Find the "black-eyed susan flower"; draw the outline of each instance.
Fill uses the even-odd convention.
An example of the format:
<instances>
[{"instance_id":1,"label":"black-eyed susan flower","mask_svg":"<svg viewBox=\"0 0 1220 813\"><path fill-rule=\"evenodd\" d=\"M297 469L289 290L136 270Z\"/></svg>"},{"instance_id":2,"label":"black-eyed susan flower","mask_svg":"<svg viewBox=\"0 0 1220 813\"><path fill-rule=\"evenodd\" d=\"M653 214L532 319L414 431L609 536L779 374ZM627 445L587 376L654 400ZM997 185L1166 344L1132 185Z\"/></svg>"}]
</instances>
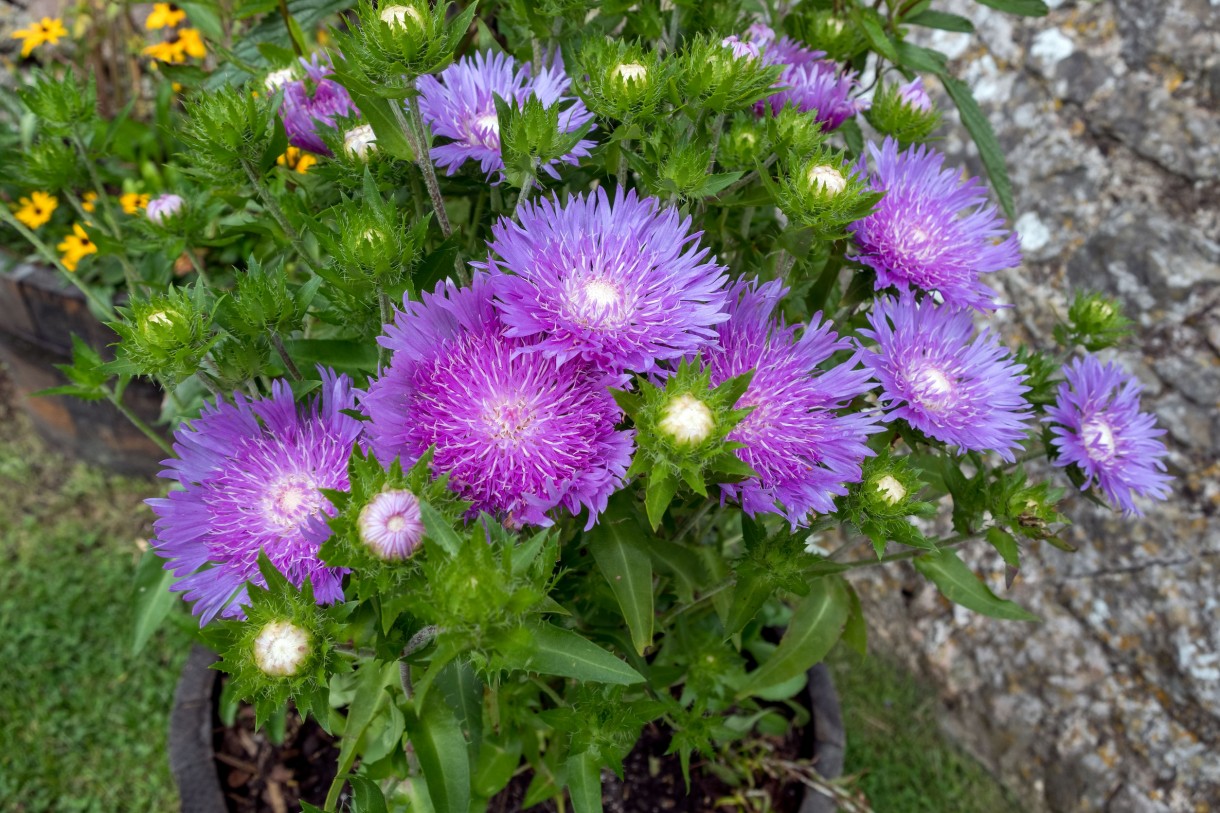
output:
<instances>
[{"instance_id":1,"label":"black-eyed susan flower","mask_svg":"<svg viewBox=\"0 0 1220 813\"><path fill-rule=\"evenodd\" d=\"M41 21L34 23L28 28L14 31L11 36L15 39L23 41L21 57L28 57L34 49L43 44L56 45L60 38L67 36L67 31L60 18L43 17Z\"/></svg>"},{"instance_id":2,"label":"black-eyed susan flower","mask_svg":"<svg viewBox=\"0 0 1220 813\"><path fill-rule=\"evenodd\" d=\"M96 253L98 249L79 222L73 225L73 233L69 234L56 246L61 253L61 262L68 271L75 271L81 259L90 254Z\"/></svg>"},{"instance_id":3,"label":"black-eyed susan flower","mask_svg":"<svg viewBox=\"0 0 1220 813\"><path fill-rule=\"evenodd\" d=\"M186 19L186 13L175 5L168 3L155 3L145 22L146 29L151 30L175 27Z\"/></svg>"},{"instance_id":4,"label":"black-eyed susan flower","mask_svg":"<svg viewBox=\"0 0 1220 813\"><path fill-rule=\"evenodd\" d=\"M49 221L58 204L57 198L45 192L36 191L31 193L29 197L20 198L14 213L16 219L31 229L37 229Z\"/></svg>"}]
</instances>

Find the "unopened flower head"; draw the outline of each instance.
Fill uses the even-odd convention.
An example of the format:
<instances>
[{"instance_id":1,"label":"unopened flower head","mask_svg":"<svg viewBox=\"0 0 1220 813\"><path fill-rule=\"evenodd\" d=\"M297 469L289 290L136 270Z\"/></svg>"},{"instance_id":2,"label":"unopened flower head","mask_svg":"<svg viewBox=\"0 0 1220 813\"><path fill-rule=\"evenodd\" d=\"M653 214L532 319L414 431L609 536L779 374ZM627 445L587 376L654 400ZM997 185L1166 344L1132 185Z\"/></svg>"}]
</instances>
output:
<instances>
[{"instance_id":1,"label":"unopened flower head","mask_svg":"<svg viewBox=\"0 0 1220 813\"><path fill-rule=\"evenodd\" d=\"M407 490L390 490L379 493L362 509L358 519L358 531L361 539L374 555L383 560L400 560L410 557L418 548L425 533L419 501L413 493Z\"/></svg>"},{"instance_id":2,"label":"unopened flower head","mask_svg":"<svg viewBox=\"0 0 1220 813\"><path fill-rule=\"evenodd\" d=\"M900 98L903 102L920 111L926 112L933 109L933 103L923 85L923 77L918 77L910 82L899 87L898 92Z\"/></svg>"},{"instance_id":3,"label":"unopened flower head","mask_svg":"<svg viewBox=\"0 0 1220 813\"><path fill-rule=\"evenodd\" d=\"M317 154L332 155L319 132L319 128L334 128L339 119L361 115L345 87L328 77L333 73L333 68L315 53L310 60L300 59L306 73L306 79L286 82L280 112L291 145Z\"/></svg>"},{"instance_id":4,"label":"unopened flower head","mask_svg":"<svg viewBox=\"0 0 1220 813\"><path fill-rule=\"evenodd\" d=\"M1005 461L1012 462L1027 433L1030 414L1023 365L1013 361L996 336L987 329L976 336L970 310L937 305L928 299L918 303L909 292L898 299L887 297L877 300L868 317L872 328L860 332L878 343L876 351L865 355L864 361L882 385L881 405L888 410L886 420L903 419L920 432L963 450L998 453Z\"/></svg>"},{"instance_id":5,"label":"unopened flower head","mask_svg":"<svg viewBox=\"0 0 1220 813\"><path fill-rule=\"evenodd\" d=\"M384 23L396 27L406 27L409 23L420 27L425 22L419 10L413 6L401 5L390 5L382 8L379 16Z\"/></svg>"},{"instance_id":6,"label":"unopened flower head","mask_svg":"<svg viewBox=\"0 0 1220 813\"><path fill-rule=\"evenodd\" d=\"M182 210L185 205L185 200L179 195L172 193L165 193L150 200L145 210L146 215L149 221L157 225L165 225L175 218Z\"/></svg>"},{"instance_id":7,"label":"unopened flower head","mask_svg":"<svg viewBox=\"0 0 1220 813\"><path fill-rule=\"evenodd\" d=\"M906 499L908 491L901 482L891 474L885 474L879 478L872 484L882 500L888 505L896 506Z\"/></svg>"},{"instance_id":8,"label":"unopened flower head","mask_svg":"<svg viewBox=\"0 0 1220 813\"><path fill-rule=\"evenodd\" d=\"M819 164L809 168L807 172L807 179L811 188L822 193L832 196L837 195L847 187L847 181L842 172L836 167L826 164Z\"/></svg>"},{"instance_id":9,"label":"unopened flower head","mask_svg":"<svg viewBox=\"0 0 1220 813\"><path fill-rule=\"evenodd\" d=\"M1109 499L1129 514L1142 515L1135 501L1137 496L1165 499L1169 494L1168 484L1172 478L1165 473L1166 448L1160 438L1166 431L1156 427L1154 415L1140 411L1139 396L1142 388L1137 379L1112 362L1104 364L1092 355L1074 361L1064 368L1065 383L1061 384L1056 403L1046 411L1058 452L1057 466L1076 465L1085 476L1084 488L1095 483Z\"/></svg>"},{"instance_id":10,"label":"unopened flower head","mask_svg":"<svg viewBox=\"0 0 1220 813\"><path fill-rule=\"evenodd\" d=\"M947 304L987 309L994 308L995 292L980 281L979 275L1017 266L1021 260L1017 236L1006 229L994 205L987 205L986 190L976 177L962 182L959 172L943 168L944 156L925 147L913 147L900 153L897 142L888 138L880 148L869 143L867 166L862 156L860 173L867 177L873 190L886 193L872 214L850 225L857 249L856 258L876 271L876 289L894 286L901 290L919 289L938 292Z\"/></svg>"},{"instance_id":11,"label":"unopened flower head","mask_svg":"<svg viewBox=\"0 0 1220 813\"><path fill-rule=\"evenodd\" d=\"M709 437L715 425L715 419L710 409L705 403L689 393L683 393L674 399L666 406L659 425L661 430L678 443L684 445L698 445Z\"/></svg>"},{"instance_id":12,"label":"unopened flower head","mask_svg":"<svg viewBox=\"0 0 1220 813\"><path fill-rule=\"evenodd\" d=\"M495 95L520 104L533 95L545 107L565 105L559 117L560 131L567 132L578 130L593 118L582 101L569 95L570 81L559 61L534 76L529 65L518 66L511 57L500 53L489 54L480 52L457 61L438 76L422 76L418 81L421 114L434 133L452 141L432 147L431 155L436 164L452 174L468 160L477 161L484 173L491 174L503 167ZM588 154L594 142L582 139L561 161L572 164ZM543 167L552 174L554 169Z\"/></svg>"},{"instance_id":13,"label":"unopened flower head","mask_svg":"<svg viewBox=\"0 0 1220 813\"><path fill-rule=\"evenodd\" d=\"M369 154L376 151L376 135L371 125L364 124L350 129L344 133L344 149L347 154L363 161L367 159Z\"/></svg>"},{"instance_id":14,"label":"unopened flower head","mask_svg":"<svg viewBox=\"0 0 1220 813\"><path fill-rule=\"evenodd\" d=\"M627 63L621 63L615 66L612 73L615 78L623 82L641 82L646 81L648 74L648 68L642 64L635 62L629 62Z\"/></svg>"},{"instance_id":15,"label":"unopened flower head","mask_svg":"<svg viewBox=\"0 0 1220 813\"><path fill-rule=\"evenodd\" d=\"M256 665L265 674L272 677L290 677L298 673L310 658L312 641L310 633L305 629L285 620L268 622L262 628L253 642L253 654Z\"/></svg>"},{"instance_id":16,"label":"unopened flower head","mask_svg":"<svg viewBox=\"0 0 1220 813\"><path fill-rule=\"evenodd\" d=\"M517 223L505 218L493 227L491 270L497 273L494 294L509 336L526 339L531 349L560 362L577 357L612 375L650 371L658 361L678 359L697 351L715 337L714 326L726 319L725 271L697 244L701 233L690 231L691 220L671 207L662 208L657 200L618 190L612 202L603 187L587 195L572 197L562 204L551 197L519 206Z\"/></svg>"},{"instance_id":17,"label":"unopened flower head","mask_svg":"<svg viewBox=\"0 0 1220 813\"><path fill-rule=\"evenodd\" d=\"M632 457L632 434L615 429L622 413L606 388L604 376L578 358L564 362L525 351L525 342L510 337L493 304L489 275L480 272L469 289L443 283L419 302L404 300L405 311L398 312L379 342L394 352L390 366L372 383L363 402L374 452L382 459L400 458L408 465L434 446L433 470L449 474L449 486L477 510L496 514L511 525L550 525L546 512L561 505L574 515L587 507L591 526L621 483Z\"/></svg>"},{"instance_id":18,"label":"unopened flower head","mask_svg":"<svg viewBox=\"0 0 1220 813\"><path fill-rule=\"evenodd\" d=\"M735 454L760 475L741 482L720 485L750 515L762 512L782 514L795 526L807 524L810 512L826 513L834 511L834 496L846 494L845 484L860 481L862 461L873 454L866 445L867 436L879 430L875 411L843 412L851 400L875 387L868 370L860 368L858 354L827 370L819 367L834 353L852 348L848 339L840 338L818 314L802 329L773 318L773 312L786 292L779 281L762 283L741 280L730 291L730 320L718 326L719 341L702 352L712 371L713 386L753 370L752 380L736 407L753 409L728 436L729 440L744 444Z\"/></svg>"},{"instance_id":19,"label":"unopened flower head","mask_svg":"<svg viewBox=\"0 0 1220 813\"><path fill-rule=\"evenodd\" d=\"M233 403L221 402L205 406L200 417L176 431L175 453L162 475L177 480L184 488L148 502L157 515L154 545L180 580L175 585L205 624L217 615L240 617L248 600L246 583L266 584L258 568L259 551L297 588L309 579L318 604L341 601L343 571L325 566L316 553L330 534L325 518L335 511L320 489L345 489L348 485L347 462L354 443L361 434L362 422L342 412L356 407L350 379L323 370L321 395L298 407L287 382L275 381L270 397L251 401L237 393Z\"/></svg>"}]
</instances>

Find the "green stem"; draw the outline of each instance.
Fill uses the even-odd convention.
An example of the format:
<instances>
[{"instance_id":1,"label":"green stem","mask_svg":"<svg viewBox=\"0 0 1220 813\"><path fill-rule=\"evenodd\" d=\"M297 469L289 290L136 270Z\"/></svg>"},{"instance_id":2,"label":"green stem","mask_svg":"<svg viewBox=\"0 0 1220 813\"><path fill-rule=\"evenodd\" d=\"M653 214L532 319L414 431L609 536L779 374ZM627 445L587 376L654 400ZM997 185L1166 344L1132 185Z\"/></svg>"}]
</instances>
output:
<instances>
[{"instance_id":1,"label":"green stem","mask_svg":"<svg viewBox=\"0 0 1220 813\"><path fill-rule=\"evenodd\" d=\"M210 288L214 287L212 282L203 265L200 261L191 247L188 244L183 250L197 274L199 279L206 287Z\"/></svg>"},{"instance_id":2,"label":"green stem","mask_svg":"<svg viewBox=\"0 0 1220 813\"><path fill-rule=\"evenodd\" d=\"M291 23L291 15L287 5L286 0L278 0L278 10L283 21L291 43L294 53L298 58L304 55L296 37Z\"/></svg>"},{"instance_id":3,"label":"green stem","mask_svg":"<svg viewBox=\"0 0 1220 813\"><path fill-rule=\"evenodd\" d=\"M176 456L171 445L128 407L122 401L115 391L109 388L103 388L108 399L125 418L169 456Z\"/></svg>"},{"instance_id":4,"label":"green stem","mask_svg":"<svg viewBox=\"0 0 1220 813\"><path fill-rule=\"evenodd\" d=\"M620 188L625 188L629 170L628 159L629 139L624 139L619 142L619 158L616 170L618 184Z\"/></svg>"},{"instance_id":5,"label":"green stem","mask_svg":"<svg viewBox=\"0 0 1220 813\"><path fill-rule=\"evenodd\" d=\"M380 311L380 317L383 325L389 325L392 320L392 307L388 296L378 285L378 300ZM388 364L390 352L388 348L378 343L378 366L379 370L384 369Z\"/></svg>"},{"instance_id":6,"label":"green stem","mask_svg":"<svg viewBox=\"0 0 1220 813\"><path fill-rule=\"evenodd\" d=\"M691 516L675 535L672 541L677 542L683 539L711 509L715 503L709 499L704 502Z\"/></svg>"},{"instance_id":7,"label":"green stem","mask_svg":"<svg viewBox=\"0 0 1220 813\"><path fill-rule=\"evenodd\" d=\"M317 269L311 257L305 249L300 235L290 223L270 192L263 184L258 174L249 161L243 158L240 162L255 192L267 211L279 225L284 232L293 248L311 272L317 274Z\"/></svg>"},{"instance_id":8,"label":"green stem","mask_svg":"<svg viewBox=\"0 0 1220 813\"><path fill-rule=\"evenodd\" d=\"M452 235L452 228L447 214L434 167L431 161L428 148L430 140L427 135L419 108L418 96L412 96L409 103L412 123L416 131L418 147L416 161L423 175L437 220L445 239Z\"/></svg>"},{"instance_id":9,"label":"green stem","mask_svg":"<svg viewBox=\"0 0 1220 813\"><path fill-rule=\"evenodd\" d=\"M269 334L271 342L284 364L289 375L296 381L302 381L303 377L298 369L290 357L284 344L278 333L272 330Z\"/></svg>"},{"instance_id":10,"label":"green stem","mask_svg":"<svg viewBox=\"0 0 1220 813\"><path fill-rule=\"evenodd\" d=\"M908 560L930 552L923 549L916 548L895 554L889 555L873 560L868 559L843 563L839 566L846 570L884 565L892 562ZM978 538L981 534L962 534L951 538L937 545L938 550L952 549Z\"/></svg>"},{"instance_id":11,"label":"green stem","mask_svg":"<svg viewBox=\"0 0 1220 813\"><path fill-rule=\"evenodd\" d=\"M725 113L719 113L713 121L712 126L712 132L711 136L712 140L708 170L709 175L713 171L719 144L721 139L725 120Z\"/></svg>"},{"instance_id":12,"label":"green stem","mask_svg":"<svg viewBox=\"0 0 1220 813\"><path fill-rule=\"evenodd\" d=\"M0 205L0 220L11 226L29 242L42 257L46 261L54 266L81 292L94 308L108 320L114 321L118 318L112 304L103 300L71 271L64 266L59 256L50 249L36 234L13 216L6 206Z\"/></svg>"},{"instance_id":13,"label":"green stem","mask_svg":"<svg viewBox=\"0 0 1220 813\"><path fill-rule=\"evenodd\" d=\"M524 181L515 205L513 215L514 219L517 219L522 206L526 201L530 192L535 184L535 180L533 176L527 176Z\"/></svg>"},{"instance_id":14,"label":"green stem","mask_svg":"<svg viewBox=\"0 0 1220 813\"><path fill-rule=\"evenodd\" d=\"M796 262L796 257L790 252L785 249L781 249L780 255L776 261L776 275L778 279L785 280Z\"/></svg>"}]
</instances>

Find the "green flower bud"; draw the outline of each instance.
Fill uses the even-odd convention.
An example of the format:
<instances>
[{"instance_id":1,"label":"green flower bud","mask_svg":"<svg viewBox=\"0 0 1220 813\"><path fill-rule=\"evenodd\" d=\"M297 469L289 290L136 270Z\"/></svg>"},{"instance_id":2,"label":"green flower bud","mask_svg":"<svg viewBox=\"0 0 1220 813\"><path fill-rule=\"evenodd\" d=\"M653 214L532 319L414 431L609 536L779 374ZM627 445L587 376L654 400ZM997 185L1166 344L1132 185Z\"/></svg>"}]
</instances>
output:
<instances>
[{"instance_id":1,"label":"green flower bud","mask_svg":"<svg viewBox=\"0 0 1220 813\"><path fill-rule=\"evenodd\" d=\"M699 35L688 41L676 62L675 77L670 96L673 103L697 110L702 109L718 114L730 113L741 110L771 94L781 71L781 66L768 64L760 59L736 58L731 47Z\"/></svg>"},{"instance_id":2,"label":"green flower bud","mask_svg":"<svg viewBox=\"0 0 1220 813\"><path fill-rule=\"evenodd\" d=\"M839 62L845 62L868 49L868 42L862 28L839 16L829 9L816 10L811 6L807 8L801 6L784 22L796 38L815 50L825 51L830 59ZM861 8L860 13L870 17L879 25L884 26L884 22L873 10Z\"/></svg>"},{"instance_id":3,"label":"green flower bud","mask_svg":"<svg viewBox=\"0 0 1220 813\"><path fill-rule=\"evenodd\" d=\"M29 150L23 153L24 159L18 166L18 172L24 184L32 188L52 193L79 188L86 174L86 170L77 152L60 138L39 138Z\"/></svg>"},{"instance_id":4,"label":"green flower bud","mask_svg":"<svg viewBox=\"0 0 1220 813\"><path fill-rule=\"evenodd\" d=\"M867 215L881 197L880 193L872 192L842 152L834 152L824 147L816 150L806 159L790 165L787 172L780 180L777 201L781 210L794 224L811 229L822 238L834 238L844 235L847 225Z\"/></svg>"},{"instance_id":5,"label":"green flower bud","mask_svg":"<svg viewBox=\"0 0 1220 813\"><path fill-rule=\"evenodd\" d=\"M672 195L684 200L703 196L708 179L708 168L711 161L711 149L693 142L676 145L665 158L659 172L657 192L666 195Z\"/></svg>"},{"instance_id":6,"label":"green flower bud","mask_svg":"<svg viewBox=\"0 0 1220 813\"><path fill-rule=\"evenodd\" d=\"M166 294L158 294L147 300L133 300L129 307L118 309L121 320L108 324L119 335L122 355L142 373L156 377L171 385L196 373L204 357L218 337L212 334L212 316L204 307L205 289L199 285L191 288L171 288Z\"/></svg>"},{"instance_id":7,"label":"green flower bud","mask_svg":"<svg viewBox=\"0 0 1220 813\"><path fill-rule=\"evenodd\" d=\"M185 120L179 133L186 148L196 163L219 188L226 188L247 182L247 167L259 167L274 133L275 111L264 94L257 98L242 88L230 87L199 95L187 107Z\"/></svg>"},{"instance_id":8,"label":"green flower bud","mask_svg":"<svg viewBox=\"0 0 1220 813\"><path fill-rule=\"evenodd\" d=\"M440 2L433 7L423 0L416 0L380 7L367 0L362 0L356 8L357 22L344 31L334 33L337 44L349 68L365 82L390 98L404 98L411 95L417 77L438 72L452 61L458 44L470 26L477 4L471 4L459 14L447 20L452 3Z\"/></svg>"},{"instance_id":9,"label":"green flower bud","mask_svg":"<svg viewBox=\"0 0 1220 813\"><path fill-rule=\"evenodd\" d=\"M716 161L723 167L731 170L752 169L769 155L767 125L750 114L737 114L729 125L719 144Z\"/></svg>"},{"instance_id":10,"label":"green flower bud","mask_svg":"<svg viewBox=\"0 0 1220 813\"><path fill-rule=\"evenodd\" d=\"M900 86L892 83L883 84L878 90L869 109L864 114L868 121L880 134L892 136L904 147L910 144L926 141L940 124L940 114L923 88L921 78Z\"/></svg>"},{"instance_id":11,"label":"green flower bud","mask_svg":"<svg viewBox=\"0 0 1220 813\"><path fill-rule=\"evenodd\" d=\"M603 118L626 122L645 121L652 117L660 100L662 87L661 64L655 53L646 52L638 45L610 39L597 39L584 43L578 55L578 64L573 85L591 111Z\"/></svg>"},{"instance_id":12,"label":"green flower bud","mask_svg":"<svg viewBox=\"0 0 1220 813\"><path fill-rule=\"evenodd\" d=\"M308 631L286 620L276 620L263 625L254 640L252 648L254 661L260 670L270 677L290 677L298 673L309 660L311 653L311 637Z\"/></svg>"},{"instance_id":13,"label":"green flower bud","mask_svg":"<svg viewBox=\"0 0 1220 813\"><path fill-rule=\"evenodd\" d=\"M1061 345L1068 348L1079 345L1092 352L1116 346L1130 333L1131 322L1125 318L1117 301L1096 293L1078 293L1069 309L1067 325L1057 325L1054 329L1054 336Z\"/></svg>"}]
</instances>

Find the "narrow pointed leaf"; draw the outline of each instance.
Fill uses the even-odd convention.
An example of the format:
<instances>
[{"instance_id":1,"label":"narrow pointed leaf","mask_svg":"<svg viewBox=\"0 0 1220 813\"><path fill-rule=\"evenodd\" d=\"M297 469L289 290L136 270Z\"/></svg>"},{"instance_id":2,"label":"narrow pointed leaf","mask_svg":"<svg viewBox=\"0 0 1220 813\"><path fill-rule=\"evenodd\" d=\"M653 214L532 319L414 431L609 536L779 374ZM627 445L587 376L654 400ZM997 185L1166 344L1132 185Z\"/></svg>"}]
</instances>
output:
<instances>
[{"instance_id":1,"label":"narrow pointed leaf","mask_svg":"<svg viewBox=\"0 0 1220 813\"><path fill-rule=\"evenodd\" d=\"M935 553L922 555L913 561L917 570L934 583L943 595L950 600L984 615L1007 620L1037 621L1041 619L1013 602L997 597L961 560L952 549L943 549Z\"/></svg>"},{"instance_id":2,"label":"narrow pointed leaf","mask_svg":"<svg viewBox=\"0 0 1220 813\"><path fill-rule=\"evenodd\" d=\"M449 556L456 556L462 547L462 540L447 520L429 504L421 501L419 506L422 518L429 538L438 543Z\"/></svg>"},{"instance_id":3,"label":"narrow pointed leaf","mask_svg":"<svg viewBox=\"0 0 1220 813\"><path fill-rule=\"evenodd\" d=\"M628 685L641 682L645 679L632 667L603 648L574 632L546 623L532 625L531 632L534 644L533 651L526 657L511 665L517 668L549 675L574 678L578 680L621 685Z\"/></svg>"},{"instance_id":4,"label":"narrow pointed leaf","mask_svg":"<svg viewBox=\"0 0 1220 813\"><path fill-rule=\"evenodd\" d=\"M422 771L433 806L438 813L469 813L471 798L471 770L467 744L456 716L447 704L438 702L428 703L421 715L409 714L407 722L408 732Z\"/></svg>"},{"instance_id":5,"label":"narrow pointed leaf","mask_svg":"<svg viewBox=\"0 0 1220 813\"><path fill-rule=\"evenodd\" d=\"M131 655L138 655L152 635L160 626L178 597L169 590L174 580L172 572L164 568L165 561L152 550L147 550L142 556L136 571L134 590L135 598L135 622L132 636Z\"/></svg>"},{"instance_id":6,"label":"narrow pointed leaf","mask_svg":"<svg viewBox=\"0 0 1220 813\"><path fill-rule=\"evenodd\" d=\"M942 73L941 80L947 92L958 108L961 120L977 146L992 186L1009 221L1016 219L1011 182L1006 167L1004 153L988 120L973 96L968 85L957 79Z\"/></svg>"},{"instance_id":7,"label":"narrow pointed leaf","mask_svg":"<svg viewBox=\"0 0 1220 813\"><path fill-rule=\"evenodd\" d=\"M602 813L602 791L599 761L589 752L585 751L569 758L567 764L567 780L574 813Z\"/></svg>"},{"instance_id":8,"label":"narrow pointed leaf","mask_svg":"<svg viewBox=\"0 0 1220 813\"><path fill-rule=\"evenodd\" d=\"M599 569L611 586L631 635L633 645L641 656L652 642L654 617L652 562L647 548L641 538L640 531L631 517L616 521L604 519L588 536L588 547Z\"/></svg>"}]
</instances>

